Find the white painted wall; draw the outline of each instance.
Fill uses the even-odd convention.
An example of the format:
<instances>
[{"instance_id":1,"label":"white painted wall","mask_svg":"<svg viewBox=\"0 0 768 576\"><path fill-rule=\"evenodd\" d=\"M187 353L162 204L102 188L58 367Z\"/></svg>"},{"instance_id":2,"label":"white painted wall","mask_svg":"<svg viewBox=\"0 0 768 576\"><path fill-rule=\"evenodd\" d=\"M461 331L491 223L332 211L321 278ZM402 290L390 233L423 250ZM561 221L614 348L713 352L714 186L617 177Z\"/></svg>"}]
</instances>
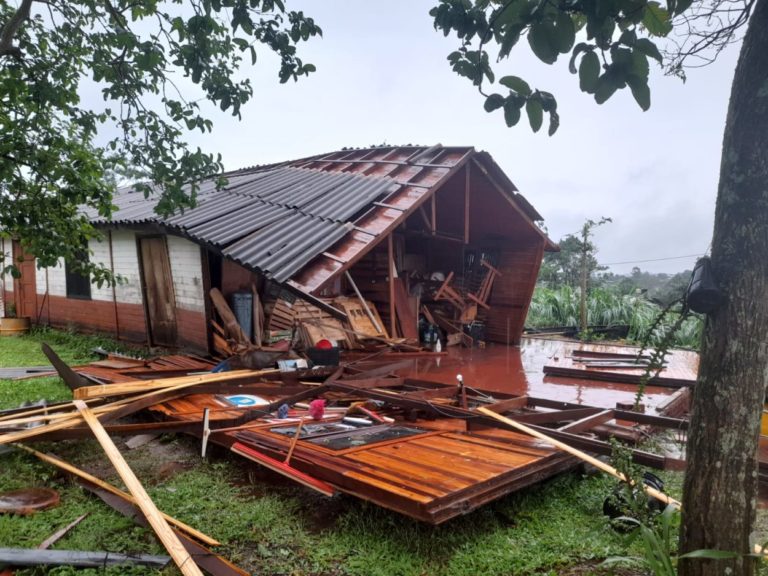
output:
<instances>
[{"instance_id":1,"label":"white painted wall","mask_svg":"<svg viewBox=\"0 0 768 576\"><path fill-rule=\"evenodd\" d=\"M184 238L168 235L167 240L168 250L173 280L176 303L178 308L196 312L204 312L204 296L201 250L200 246Z\"/></svg>"},{"instance_id":2,"label":"white painted wall","mask_svg":"<svg viewBox=\"0 0 768 576\"><path fill-rule=\"evenodd\" d=\"M137 240L135 232L124 230L112 231L113 258L114 272L125 279L116 286L116 294L118 302L133 304L142 304L142 297ZM109 299L111 300L111 289Z\"/></svg>"},{"instance_id":3,"label":"white painted wall","mask_svg":"<svg viewBox=\"0 0 768 576\"><path fill-rule=\"evenodd\" d=\"M138 255L135 232L118 230L112 233L113 261L114 273L124 278L116 287L117 300L122 303L141 304L142 300ZM57 265L52 267L39 269L36 276L37 292L39 296L46 293L46 275L48 292L52 296L66 297L66 277L63 259L60 259ZM92 253L90 257L92 262L102 264L110 269L110 260L108 236L106 234L102 241L93 240L89 241L89 248ZM100 288L92 283L91 294L93 300L102 301L112 301L112 288L105 284Z\"/></svg>"},{"instance_id":4,"label":"white painted wall","mask_svg":"<svg viewBox=\"0 0 768 576\"><path fill-rule=\"evenodd\" d=\"M204 295L201 249L198 245L184 238L168 235L167 242L176 302L176 306L189 311L204 312ZM112 264L115 274L123 278L116 288L117 301L121 303L142 304L142 298L139 257L136 234L132 231L118 230L112 232ZM36 277L37 293L42 296L47 290L51 296L66 297L66 278L63 259L56 266L38 270ZM106 234L102 241L92 240L89 244L91 261L110 267L110 259L108 238ZM100 288L94 284L91 288L92 300L112 301L112 288L105 284ZM12 287L12 279L9 275L7 280ZM10 251L10 240L6 246ZM0 249L5 248L0 243Z\"/></svg>"}]
</instances>

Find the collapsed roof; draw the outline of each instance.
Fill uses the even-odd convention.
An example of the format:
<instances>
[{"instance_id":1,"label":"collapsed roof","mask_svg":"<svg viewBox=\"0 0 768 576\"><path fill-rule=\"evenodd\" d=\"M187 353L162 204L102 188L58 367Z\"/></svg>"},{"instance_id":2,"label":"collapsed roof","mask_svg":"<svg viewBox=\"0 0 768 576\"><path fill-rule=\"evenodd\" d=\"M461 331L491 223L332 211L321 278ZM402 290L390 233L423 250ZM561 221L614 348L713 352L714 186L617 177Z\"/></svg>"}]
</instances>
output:
<instances>
[{"instance_id":1,"label":"collapsed roof","mask_svg":"<svg viewBox=\"0 0 768 576\"><path fill-rule=\"evenodd\" d=\"M165 218L156 213L157 195L147 197L131 188L119 188L112 202L118 207L109 220L93 212L88 214L95 224L131 225L154 224L206 246L250 269L309 295L380 242L410 214L426 201L461 168L470 163L484 174L531 228L545 240L548 249L557 249L536 224L543 218L521 194L488 153L469 147L415 146L386 146L363 149L348 149L288 162L244 169L224 174L228 184L217 189L215 178L202 182L198 190L196 206Z\"/></svg>"}]
</instances>

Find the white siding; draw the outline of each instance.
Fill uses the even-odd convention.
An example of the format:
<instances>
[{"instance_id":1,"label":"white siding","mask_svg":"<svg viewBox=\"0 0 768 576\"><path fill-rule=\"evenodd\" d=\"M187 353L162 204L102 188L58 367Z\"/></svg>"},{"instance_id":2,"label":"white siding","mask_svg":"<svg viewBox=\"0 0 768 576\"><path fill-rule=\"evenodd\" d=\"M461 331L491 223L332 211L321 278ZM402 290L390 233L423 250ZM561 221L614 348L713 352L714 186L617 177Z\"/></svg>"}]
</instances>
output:
<instances>
[{"instance_id":1,"label":"white siding","mask_svg":"<svg viewBox=\"0 0 768 576\"><path fill-rule=\"evenodd\" d=\"M59 259L57 266L42 269L38 269L37 274L45 279L46 270L48 275L48 290L50 296L55 296L66 297L66 277L63 259ZM44 283L42 289L38 283L38 294L45 294L45 285Z\"/></svg>"},{"instance_id":2,"label":"white siding","mask_svg":"<svg viewBox=\"0 0 768 576\"><path fill-rule=\"evenodd\" d=\"M114 269L115 274L120 276L124 279L116 286L117 302L133 304L142 304L142 298L138 251L135 232L119 230L112 233Z\"/></svg>"},{"instance_id":3,"label":"white siding","mask_svg":"<svg viewBox=\"0 0 768 576\"><path fill-rule=\"evenodd\" d=\"M142 304L141 288L137 247L135 234L130 231L113 231L112 236L114 273L122 277L122 281L117 285L116 290L117 301L122 303L137 304ZM46 273L48 293L52 296L66 297L66 277L63 258L55 267L39 269L36 276L37 292L40 296L46 293ZM102 241L93 240L89 242L89 249L93 252L90 256L91 261L98 264L103 264L108 270L110 266L110 258L108 237L106 234ZM102 301L112 301L112 288L106 284L99 288L96 284L91 284L91 296L93 300Z\"/></svg>"},{"instance_id":4,"label":"white siding","mask_svg":"<svg viewBox=\"0 0 768 576\"><path fill-rule=\"evenodd\" d=\"M168 235L167 242L173 280L176 303L177 308L198 312L204 312L204 299L201 252L200 246L184 238Z\"/></svg>"},{"instance_id":5,"label":"white siding","mask_svg":"<svg viewBox=\"0 0 768 576\"><path fill-rule=\"evenodd\" d=\"M89 257L91 262L103 265L105 268L110 269L110 259L108 235L105 235L102 241L94 240L89 241L89 250L92 252ZM112 288L105 283L99 289L98 285L91 283L91 299L99 301L113 301Z\"/></svg>"}]
</instances>

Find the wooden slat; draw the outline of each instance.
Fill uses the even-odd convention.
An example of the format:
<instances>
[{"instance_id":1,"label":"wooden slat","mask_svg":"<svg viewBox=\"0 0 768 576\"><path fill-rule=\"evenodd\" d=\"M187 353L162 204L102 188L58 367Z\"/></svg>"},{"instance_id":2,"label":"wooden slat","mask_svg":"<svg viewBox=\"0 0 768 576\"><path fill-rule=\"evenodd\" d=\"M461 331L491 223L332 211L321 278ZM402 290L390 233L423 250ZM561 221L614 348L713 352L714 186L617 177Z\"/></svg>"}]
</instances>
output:
<instances>
[{"instance_id":1,"label":"wooden slat","mask_svg":"<svg viewBox=\"0 0 768 576\"><path fill-rule=\"evenodd\" d=\"M559 430L562 431L574 433L579 433L593 428L598 425L606 423L614 418L614 410L605 410L575 421L560 427Z\"/></svg>"},{"instance_id":2,"label":"wooden slat","mask_svg":"<svg viewBox=\"0 0 768 576\"><path fill-rule=\"evenodd\" d=\"M611 466L581 451L551 437L542 432L533 429L520 423L483 408L479 408L478 411L522 432L550 443L554 446L573 455L603 471L608 473L622 481L631 483L631 480ZM680 507L680 503L676 500L661 492L649 486L643 484L642 488L648 495L663 502Z\"/></svg>"},{"instance_id":3,"label":"wooden slat","mask_svg":"<svg viewBox=\"0 0 768 576\"><path fill-rule=\"evenodd\" d=\"M86 422L92 429L97 440L112 463L125 484L160 540L174 561L185 576L202 576L202 573L193 560L147 493L141 483L130 468L98 420L91 412L85 403L75 399L74 403Z\"/></svg>"},{"instance_id":4,"label":"wooden slat","mask_svg":"<svg viewBox=\"0 0 768 576\"><path fill-rule=\"evenodd\" d=\"M440 436L426 441L417 440L411 443L426 447L433 450L439 450L453 457L460 457L471 461L479 466L494 466L500 468L522 466L538 458L524 453L507 452L463 441L463 439L444 436Z\"/></svg>"},{"instance_id":5,"label":"wooden slat","mask_svg":"<svg viewBox=\"0 0 768 576\"><path fill-rule=\"evenodd\" d=\"M74 397L79 400L98 397L117 396L174 388L179 389L184 386L194 386L200 384L224 381L248 376L256 378L267 375L279 373L276 369L254 371L248 370L241 370L217 373L208 373L200 375L171 378L164 378L146 381L140 381L81 387L74 391Z\"/></svg>"}]
</instances>

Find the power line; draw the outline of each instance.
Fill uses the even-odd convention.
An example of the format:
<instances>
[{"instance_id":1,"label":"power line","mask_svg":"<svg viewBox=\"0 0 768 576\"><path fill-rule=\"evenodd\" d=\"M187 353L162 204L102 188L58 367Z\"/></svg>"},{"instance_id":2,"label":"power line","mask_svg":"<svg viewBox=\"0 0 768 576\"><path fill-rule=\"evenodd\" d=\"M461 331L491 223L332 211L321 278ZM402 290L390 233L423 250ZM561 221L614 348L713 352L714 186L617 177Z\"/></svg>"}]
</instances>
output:
<instances>
[{"instance_id":1,"label":"power line","mask_svg":"<svg viewBox=\"0 0 768 576\"><path fill-rule=\"evenodd\" d=\"M631 261L614 262L602 263L599 265L604 266L630 264L665 261L698 257L702 256L702 254L692 254L690 255L686 255L680 256L651 259Z\"/></svg>"}]
</instances>

